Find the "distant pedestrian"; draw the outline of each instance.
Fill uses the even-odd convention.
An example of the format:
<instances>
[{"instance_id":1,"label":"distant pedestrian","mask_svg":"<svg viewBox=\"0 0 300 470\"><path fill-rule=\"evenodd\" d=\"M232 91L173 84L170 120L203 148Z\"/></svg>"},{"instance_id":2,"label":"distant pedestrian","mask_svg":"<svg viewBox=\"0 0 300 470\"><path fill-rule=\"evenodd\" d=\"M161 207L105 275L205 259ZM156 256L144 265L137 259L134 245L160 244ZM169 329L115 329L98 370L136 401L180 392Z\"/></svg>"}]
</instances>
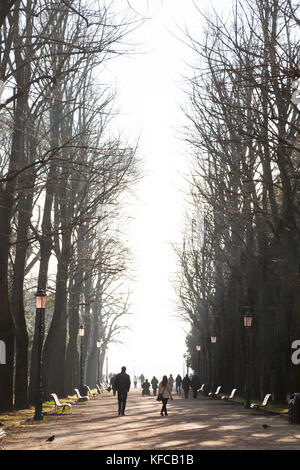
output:
<instances>
[{"instance_id":1,"label":"distant pedestrian","mask_svg":"<svg viewBox=\"0 0 300 470\"><path fill-rule=\"evenodd\" d=\"M123 366L120 373L116 375L115 386L116 389L118 393L118 412L119 416L121 415L125 415L126 402L127 398L127 393L129 392L131 383L130 378L130 377L126 372L126 368L127 367Z\"/></svg>"},{"instance_id":2,"label":"distant pedestrian","mask_svg":"<svg viewBox=\"0 0 300 470\"><path fill-rule=\"evenodd\" d=\"M173 400L171 388L169 384L167 376L165 375L162 380L159 384L158 391L158 395L161 394L162 396L162 405L161 411L160 413L162 417L165 414L166 417L168 415L167 410L167 404L169 397L172 401Z\"/></svg>"},{"instance_id":3,"label":"distant pedestrian","mask_svg":"<svg viewBox=\"0 0 300 470\"><path fill-rule=\"evenodd\" d=\"M117 375L113 374L110 380L110 384L113 391L113 395L115 396L116 394L116 390L115 386L116 376Z\"/></svg>"},{"instance_id":4,"label":"distant pedestrian","mask_svg":"<svg viewBox=\"0 0 300 470\"><path fill-rule=\"evenodd\" d=\"M158 381L156 377L154 375L151 381L151 383L153 391L153 395L156 396L158 385Z\"/></svg>"},{"instance_id":5,"label":"distant pedestrian","mask_svg":"<svg viewBox=\"0 0 300 470\"><path fill-rule=\"evenodd\" d=\"M137 386L137 378L138 377L134 376L134 387L136 390Z\"/></svg>"},{"instance_id":6,"label":"distant pedestrian","mask_svg":"<svg viewBox=\"0 0 300 470\"><path fill-rule=\"evenodd\" d=\"M143 374L141 374L140 378L141 388L145 380L145 378Z\"/></svg>"},{"instance_id":7,"label":"distant pedestrian","mask_svg":"<svg viewBox=\"0 0 300 470\"><path fill-rule=\"evenodd\" d=\"M146 379L142 386L142 395L150 395L150 382L149 384L148 379Z\"/></svg>"},{"instance_id":8,"label":"distant pedestrian","mask_svg":"<svg viewBox=\"0 0 300 470\"><path fill-rule=\"evenodd\" d=\"M172 392L174 381L174 379L171 373L168 380L168 382L171 390Z\"/></svg>"},{"instance_id":9,"label":"distant pedestrian","mask_svg":"<svg viewBox=\"0 0 300 470\"><path fill-rule=\"evenodd\" d=\"M197 394L201 384L199 376L196 374L192 376L191 383L191 387L193 391L193 398L197 399Z\"/></svg>"},{"instance_id":10,"label":"distant pedestrian","mask_svg":"<svg viewBox=\"0 0 300 470\"><path fill-rule=\"evenodd\" d=\"M180 395L181 391L181 389L182 379L180 375L178 374L175 380L176 386L176 391L177 395Z\"/></svg>"},{"instance_id":11,"label":"distant pedestrian","mask_svg":"<svg viewBox=\"0 0 300 470\"><path fill-rule=\"evenodd\" d=\"M186 375L183 379L182 382L182 387L184 391L185 399L188 399L188 395L190 386L190 380L187 374Z\"/></svg>"}]
</instances>

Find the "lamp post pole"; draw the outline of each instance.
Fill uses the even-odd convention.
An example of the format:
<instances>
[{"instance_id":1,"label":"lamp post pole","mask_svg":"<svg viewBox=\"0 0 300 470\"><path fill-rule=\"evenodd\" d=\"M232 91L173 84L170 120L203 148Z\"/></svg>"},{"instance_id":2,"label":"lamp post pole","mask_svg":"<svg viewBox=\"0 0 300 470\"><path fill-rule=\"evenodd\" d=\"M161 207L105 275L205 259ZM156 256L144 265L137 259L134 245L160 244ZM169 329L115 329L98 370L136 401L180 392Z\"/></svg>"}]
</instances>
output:
<instances>
[{"instance_id":1,"label":"lamp post pole","mask_svg":"<svg viewBox=\"0 0 300 470\"><path fill-rule=\"evenodd\" d=\"M99 340L97 340L98 357L97 365L98 363L97 370L97 382L100 387L100 355L101 341Z\"/></svg>"},{"instance_id":2,"label":"lamp post pole","mask_svg":"<svg viewBox=\"0 0 300 470\"><path fill-rule=\"evenodd\" d=\"M83 388L83 339L85 331L84 326L81 324L79 328L80 344L80 392L83 396L84 393Z\"/></svg>"},{"instance_id":3,"label":"lamp post pole","mask_svg":"<svg viewBox=\"0 0 300 470\"><path fill-rule=\"evenodd\" d=\"M106 349L106 382L108 385L108 349Z\"/></svg>"},{"instance_id":4,"label":"lamp post pole","mask_svg":"<svg viewBox=\"0 0 300 470\"><path fill-rule=\"evenodd\" d=\"M42 355L44 334L45 324L45 318L46 294L44 290L38 289L35 296L36 300L36 314L38 329L38 352L37 375L37 385L36 396L35 409L34 420L43 420L43 415L42 408L43 400L42 377Z\"/></svg>"},{"instance_id":5,"label":"lamp post pole","mask_svg":"<svg viewBox=\"0 0 300 470\"><path fill-rule=\"evenodd\" d=\"M199 378L200 378L200 359L201 345L197 345L196 348L196 349L198 353L198 365L197 370Z\"/></svg>"},{"instance_id":6,"label":"lamp post pole","mask_svg":"<svg viewBox=\"0 0 300 470\"><path fill-rule=\"evenodd\" d=\"M250 408L251 398L251 374L250 367L251 369L250 358L250 349L251 343L250 338L250 334L252 323L252 314L249 307L244 315L245 338L246 353L245 382L245 397L244 408Z\"/></svg>"},{"instance_id":7,"label":"lamp post pole","mask_svg":"<svg viewBox=\"0 0 300 470\"><path fill-rule=\"evenodd\" d=\"M215 390L215 346L217 339L215 335L213 335L211 336L211 340L212 350L211 348L212 354L212 374L211 387L211 391L214 392Z\"/></svg>"}]
</instances>

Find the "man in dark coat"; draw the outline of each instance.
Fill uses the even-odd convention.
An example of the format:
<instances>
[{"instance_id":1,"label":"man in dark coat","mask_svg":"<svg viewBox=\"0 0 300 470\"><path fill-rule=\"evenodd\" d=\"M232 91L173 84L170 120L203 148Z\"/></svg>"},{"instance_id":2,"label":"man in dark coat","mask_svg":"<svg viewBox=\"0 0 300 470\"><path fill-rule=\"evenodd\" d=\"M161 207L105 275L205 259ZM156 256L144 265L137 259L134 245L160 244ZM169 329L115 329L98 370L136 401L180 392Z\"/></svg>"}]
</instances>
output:
<instances>
[{"instance_id":1,"label":"man in dark coat","mask_svg":"<svg viewBox=\"0 0 300 470\"><path fill-rule=\"evenodd\" d=\"M182 387L184 391L185 397L185 399L188 399L188 395L190 386L191 383L189 378L187 374L186 375L183 379L182 382Z\"/></svg>"},{"instance_id":2,"label":"man in dark coat","mask_svg":"<svg viewBox=\"0 0 300 470\"><path fill-rule=\"evenodd\" d=\"M197 392L201 385L199 376L196 374L192 377L191 381L191 385L193 392L193 398L197 398Z\"/></svg>"},{"instance_id":3,"label":"man in dark coat","mask_svg":"<svg viewBox=\"0 0 300 470\"><path fill-rule=\"evenodd\" d=\"M156 396L158 385L158 380L154 375L151 381L151 383L153 391L153 395Z\"/></svg>"},{"instance_id":4,"label":"man in dark coat","mask_svg":"<svg viewBox=\"0 0 300 470\"><path fill-rule=\"evenodd\" d=\"M126 368L127 367L123 366L120 373L116 375L115 386L116 389L118 394L118 412L119 416L121 415L125 415L125 411L127 396L128 391L129 393L130 386L131 384L130 377L126 372Z\"/></svg>"},{"instance_id":5,"label":"man in dark coat","mask_svg":"<svg viewBox=\"0 0 300 470\"><path fill-rule=\"evenodd\" d=\"M182 379L180 375L178 374L175 380L176 386L176 391L177 395L180 395L181 391L181 389Z\"/></svg>"}]
</instances>

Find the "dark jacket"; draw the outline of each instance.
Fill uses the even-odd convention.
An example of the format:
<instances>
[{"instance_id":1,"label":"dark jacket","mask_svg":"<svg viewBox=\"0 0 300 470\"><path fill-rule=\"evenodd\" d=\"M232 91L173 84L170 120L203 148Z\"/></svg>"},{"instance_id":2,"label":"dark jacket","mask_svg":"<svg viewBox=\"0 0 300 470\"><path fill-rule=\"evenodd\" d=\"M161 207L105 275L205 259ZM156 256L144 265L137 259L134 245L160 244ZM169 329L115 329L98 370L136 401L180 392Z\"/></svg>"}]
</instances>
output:
<instances>
[{"instance_id":1,"label":"dark jacket","mask_svg":"<svg viewBox=\"0 0 300 470\"><path fill-rule=\"evenodd\" d=\"M191 386L193 390L197 390L200 386L201 385L199 376L198 375L194 375L191 380Z\"/></svg>"},{"instance_id":2,"label":"dark jacket","mask_svg":"<svg viewBox=\"0 0 300 470\"><path fill-rule=\"evenodd\" d=\"M152 380L151 383L153 389L157 389L158 387L158 381L155 376Z\"/></svg>"},{"instance_id":3,"label":"dark jacket","mask_svg":"<svg viewBox=\"0 0 300 470\"><path fill-rule=\"evenodd\" d=\"M129 391L131 383L130 378L130 377L127 373L123 372L120 373L116 375L115 386L116 390L121 391Z\"/></svg>"},{"instance_id":4,"label":"dark jacket","mask_svg":"<svg viewBox=\"0 0 300 470\"><path fill-rule=\"evenodd\" d=\"M182 388L185 389L189 389L190 385L191 385L191 381L190 381L189 377L185 376L182 381Z\"/></svg>"}]
</instances>

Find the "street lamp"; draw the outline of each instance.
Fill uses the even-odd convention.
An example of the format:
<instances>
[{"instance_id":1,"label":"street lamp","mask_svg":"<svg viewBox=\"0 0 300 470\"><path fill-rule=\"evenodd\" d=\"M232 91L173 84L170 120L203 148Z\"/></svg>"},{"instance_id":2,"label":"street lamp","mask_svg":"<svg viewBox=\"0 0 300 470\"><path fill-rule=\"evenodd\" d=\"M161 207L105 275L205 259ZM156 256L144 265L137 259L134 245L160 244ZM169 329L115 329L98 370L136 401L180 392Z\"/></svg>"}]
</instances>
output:
<instances>
[{"instance_id":1,"label":"street lamp","mask_svg":"<svg viewBox=\"0 0 300 470\"><path fill-rule=\"evenodd\" d=\"M106 382L108 385L108 348L106 348Z\"/></svg>"},{"instance_id":2,"label":"street lamp","mask_svg":"<svg viewBox=\"0 0 300 470\"><path fill-rule=\"evenodd\" d=\"M83 325L81 324L79 328L78 333L80 337L80 392L83 396L84 393L83 388L83 339L85 331L85 329Z\"/></svg>"},{"instance_id":3,"label":"street lamp","mask_svg":"<svg viewBox=\"0 0 300 470\"><path fill-rule=\"evenodd\" d=\"M212 368L211 366L212 371L211 390L213 393L215 390L215 350L214 352L215 346L217 339L216 335L211 335L211 342L212 346L211 350L212 356Z\"/></svg>"},{"instance_id":4,"label":"street lamp","mask_svg":"<svg viewBox=\"0 0 300 470\"><path fill-rule=\"evenodd\" d=\"M96 345L97 343L98 355L98 371L97 378L98 384L100 387L100 355L101 341L99 340L98 339Z\"/></svg>"},{"instance_id":5,"label":"street lamp","mask_svg":"<svg viewBox=\"0 0 300 470\"><path fill-rule=\"evenodd\" d=\"M189 368L189 360L191 356L190 357L190 353L186 352L188 353L186 353L182 356L185 358L186 362L186 372L188 376Z\"/></svg>"},{"instance_id":6,"label":"street lamp","mask_svg":"<svg viewBox=\"0 0 300 470\"><path fill-rule=\"evenodd\" d=\"M200 359L201 345L196 345L196 349L198 352L198 369L197 367L199 376L200 379Z\"/></svg>"},{"instance_id":7,"label":"street lamp","mask_svg":"<svg viewBox=\"0 0 300 470\"><path fill-rule=\"evenodd\" d=\"M45 316L46 298L46 294L44 289L38 289L35 295L36 303L36 313L38 332L38 351L37 374L37 385L36 396L35 409L34 420L43 420L42 406L43 402L42 376L42 354L43 344L45 325Z\"/></svg>"},{"instance_id":8,"label":"street lamp","mask_svg":"<svg viewBox=\"0 0 300 470\"><path fill-rule=\"evenodd\" d=\"M251 382L250 371L250 347L251 343L250 338L250 332L252 324L252 319L253 319L251 311L249 307L248 306L244 315L245 338L246 346L246 366L245 389L245 397L244 408L250 408L251 396Z\"/></svg>"}]
</instances>

